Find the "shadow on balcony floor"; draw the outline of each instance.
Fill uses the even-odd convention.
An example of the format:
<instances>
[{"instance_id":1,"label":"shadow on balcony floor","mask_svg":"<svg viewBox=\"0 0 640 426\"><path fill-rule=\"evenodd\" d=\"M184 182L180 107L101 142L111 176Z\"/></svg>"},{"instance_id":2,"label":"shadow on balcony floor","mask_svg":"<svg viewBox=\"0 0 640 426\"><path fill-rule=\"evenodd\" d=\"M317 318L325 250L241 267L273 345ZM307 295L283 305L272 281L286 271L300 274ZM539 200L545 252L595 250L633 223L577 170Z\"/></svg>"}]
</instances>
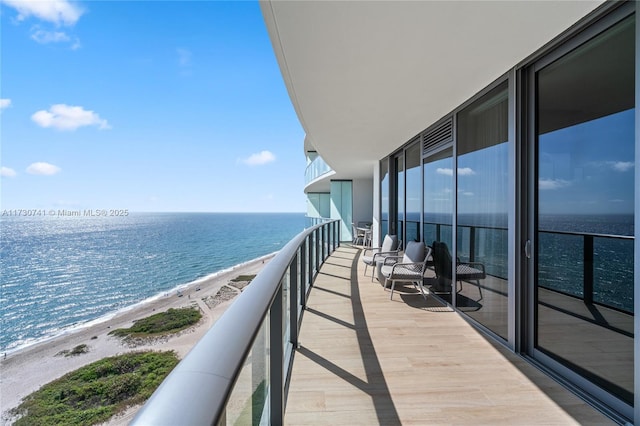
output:
<instances>
[{"instance_id":1,"label":"shadow on balcony floor","mask_svg":"<svg viewBox=\"0 0 640 426\"><path fill-rule=\"evenodd\" d=\"M389 292L363 274L364 265L360 260L361 248L342 245L323 265L311 292L300 335L300 348L296 351L285 416L285 424L351 425L446 424L549 424L558 425L581 424L601 425L614 423L521 358L482 335L448 306L431 295L425 301L412 286L398 286L396 290L399 297L389 300Z\"/></svg>"}]
</instances>

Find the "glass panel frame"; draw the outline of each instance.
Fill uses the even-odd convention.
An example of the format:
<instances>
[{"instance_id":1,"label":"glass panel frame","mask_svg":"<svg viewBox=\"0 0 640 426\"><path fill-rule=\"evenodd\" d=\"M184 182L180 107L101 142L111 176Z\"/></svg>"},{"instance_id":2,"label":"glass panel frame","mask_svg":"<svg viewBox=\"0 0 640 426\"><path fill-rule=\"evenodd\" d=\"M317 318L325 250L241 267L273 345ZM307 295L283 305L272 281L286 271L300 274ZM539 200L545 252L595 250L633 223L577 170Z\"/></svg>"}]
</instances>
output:
<instances>
[{"instance_id":1,"label":"glass panel frame","mask_svg":"<svg viewBox=\"0 0 640 426\"><path fill-rule=\"evenodd\" d=\"M597 224L604 225L610 221L606 216L619 212L606 210L621 203L598 202L593 204L605 210L596 211L586 204L579 209L563 211L564 207L601 196L601 186L613 176L621 177L626 161L609 158L620 154L622 145L635 148L634 138L623 133L633 134L638 125L628 119L638 113L629 110L635 107L635 71L632 67L638 48L630 43L638 33L635 28L627 29L627 36L621 35L621 28L628 25L632 8L621 7L536 62L527 70L530 122L528 137L531 142L528 153L530 202L529 233L533 242L530 281L527 351L537 359L629 418L633 418L634 378L628 371L633 371L633 318L612 320L617 314L595 289L602 289L602 283L596 282L604 275L597 272L603 253L598 253L613 241L620 247L627 244L621 240L634 235L634 229L628 230L623 239L610 230L596 229L585 214L598 215ZM567 244L550 244L548 234L557 240L572 241L573 249L563 249L563 253L580 259L574 262L581 270L569 275L578 285L548 294L548 287L540 285L550 261L561 269L561 258L548 252ZM564 309L565 316L578 323L570 330L561 331L559 322L550 319L558 314L561 301L577 300L588 311L587 315L580 315L572 308ZM619 194L609 198L623 199L625 192L633 197L636 190L627 183L620 182L610 187ZM571 220L561 225L558 217L564 213L574 215ZM600 90L606 87L607 102L600 102ZM634 265L632 251L624 265ZM613 259L616 250L628 250L619 248L609 250L608 257ZM635 158L636 154L628 149L625 158ZM613 339L625 339L625 332L628 337L626 342L613 343ZM579 133L581 138L579 146L573 146ZM619 347L620 353L614 355L610 350ZM553 336L563 336L563 345ZM628 374L616 374L623 368ZM588 182L588 190L580 186ZM617 330L610 328L615 321ZM607 325L597 318L604 318ZM585 347L590 340L591 348ZM635 280L628 277L621 280Z\"/></svg>"}]
</instances>

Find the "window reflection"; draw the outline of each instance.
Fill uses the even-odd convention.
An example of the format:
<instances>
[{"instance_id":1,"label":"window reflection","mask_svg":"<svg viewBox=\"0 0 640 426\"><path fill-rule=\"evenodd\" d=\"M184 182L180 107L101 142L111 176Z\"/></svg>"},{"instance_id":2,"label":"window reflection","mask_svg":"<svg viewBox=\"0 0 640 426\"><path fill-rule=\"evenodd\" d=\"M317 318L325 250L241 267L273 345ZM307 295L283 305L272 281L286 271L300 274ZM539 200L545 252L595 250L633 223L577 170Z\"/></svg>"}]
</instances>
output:
<instances>
[{"instance_id":1,"label":"window reflection","mask_svg":"<svg viewBox=\"0 0 640 426\"><path fill-rule=\"evenodd\" d=\"M416 143L407 149L406 154L406 217L405 223L406 235L406 241L421 241L420 230L421 194L420 144Z\"/></svg>"},{"instance_id":2,"label":"window reflection","mask_svg":"<svg viewBox=\"0 0 640 426\"><path fill-rule=\"evenodd\" d=\"M406 244L406 240L404 237L403 227L405 208L405 189L404 156L400 155L395 158L396 174L396 192L397 196L396 199L397 203L396 208L396 232L399 240L402 240L402 245Z\"/></svg>"},{"instance_id":3,"label":"window reflection","mask_svg":"<svg viewBox=\"0 0 640 426\"><path fill-rule=\"evenodd\" d=\"M433 242L444 242L448 247L452 246L453 193L453 167L452 148L448 148L425 158L423 167L424 191L423 241L428 245L433 245ZM447 293L451 291L451 284L442 280L432 280L432 291L439 293Z\"/></svg>"},{"instance_id":4,"label":"window reflection","mask_svg":"<svg viewBox=\"0 0 640 426\"><path fill-rule=\"evenodd\" d=\"M633 348L634 170L635 166L634 121L635 19L631 17L539 71L537 75L537 232L535 347L542 353L563 364L630 404L633 400Z\"/></svg>"},{"instance_id":5,"label":"window reflection","mask_svg":"<svg viewBox=\"0 0 640 426\"><path fill-rule=\"evenodd\" d=\"M380 164L380 178L381 180L380 185L381 207L381 234L380 234L382 238L389 233L389 170L388 159L383 159Z\"/></svg>"},{"instance_id":6,"label":"window reflection","mask_svg":"<svg viewBox=\"0 0 640 426\"><path fill-rule=\"evenodd\" d=\"M456 307L504 338L508 339L508 233L507 228L508 184L508 96L506 81L476 101L458 115L457 200L457 256L462 265L465 261L473 270L482 270L487 273L483 278L461 283L456 294ZM461 267L459 273L462 278L474 275L463 275L465 271Z\"/></svg>"}]
</instances>

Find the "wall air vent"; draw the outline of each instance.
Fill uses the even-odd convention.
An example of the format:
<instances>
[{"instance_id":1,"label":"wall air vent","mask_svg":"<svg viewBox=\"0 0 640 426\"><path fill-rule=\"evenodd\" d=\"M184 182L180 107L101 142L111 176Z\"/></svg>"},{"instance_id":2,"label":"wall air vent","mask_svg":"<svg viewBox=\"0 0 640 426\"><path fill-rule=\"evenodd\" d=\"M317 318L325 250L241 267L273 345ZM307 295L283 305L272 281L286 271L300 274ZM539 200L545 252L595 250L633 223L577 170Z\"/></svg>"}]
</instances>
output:
<instances>
[{"instance_id":1,"label":"wall air vent","mask_svg":"<svg viewBox=\"0 0 640 426\"><path fill-rule=\"evenodd\" d=\"M423 154L424 154L432 148L439 145L451 142L453 141L453 123L452 118L449 118L444 121L423 132L422 134Z\"/></svg>"}]
</instances>

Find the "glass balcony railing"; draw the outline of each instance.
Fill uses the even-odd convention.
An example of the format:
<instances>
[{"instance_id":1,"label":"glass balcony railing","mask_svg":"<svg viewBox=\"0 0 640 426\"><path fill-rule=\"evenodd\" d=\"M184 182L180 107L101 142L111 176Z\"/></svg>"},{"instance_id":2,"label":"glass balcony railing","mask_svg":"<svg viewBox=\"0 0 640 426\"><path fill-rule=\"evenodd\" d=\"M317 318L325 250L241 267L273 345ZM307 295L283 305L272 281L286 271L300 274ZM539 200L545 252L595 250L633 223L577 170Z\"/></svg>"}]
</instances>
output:
<instances>
[{"instance_id":1,"label":"glass balcony railing","mask_svg":"<svg viewBox=\"0 0 640 426\"><path fill-rule=\"evenodd\" d=\"M317 156L312 162L307 165L305 172L305 185L307 185L311 182L323 175L333 170L331 168L322 158L323 157Z\"/></svg>"},{"instance_id":2,"label":"glass balcony railing","mask_svg":"<svg viewBox=\"0 0 640 426\"><path fill-rule=\"evenodd\" d=\"M313 282L324 260L340 245L340 221L332 220L310 227L296 236L268 263L207 333L175 368L137 414L130 425L170 424L181 425L283 424L284 404L293 351L297 346L302 314Z\"/></svg>"},{"instance_id":3,"label":"glass balcony railing","mask_svg":"<svg viewBox=\"0 0 640 426\"><path fill-rule=\"evenodd\" d=\"M326 223L331 221L333 219L320 217L305 216L305 228L308 228L317 225Z\"/></svg>"}]
</instances>

